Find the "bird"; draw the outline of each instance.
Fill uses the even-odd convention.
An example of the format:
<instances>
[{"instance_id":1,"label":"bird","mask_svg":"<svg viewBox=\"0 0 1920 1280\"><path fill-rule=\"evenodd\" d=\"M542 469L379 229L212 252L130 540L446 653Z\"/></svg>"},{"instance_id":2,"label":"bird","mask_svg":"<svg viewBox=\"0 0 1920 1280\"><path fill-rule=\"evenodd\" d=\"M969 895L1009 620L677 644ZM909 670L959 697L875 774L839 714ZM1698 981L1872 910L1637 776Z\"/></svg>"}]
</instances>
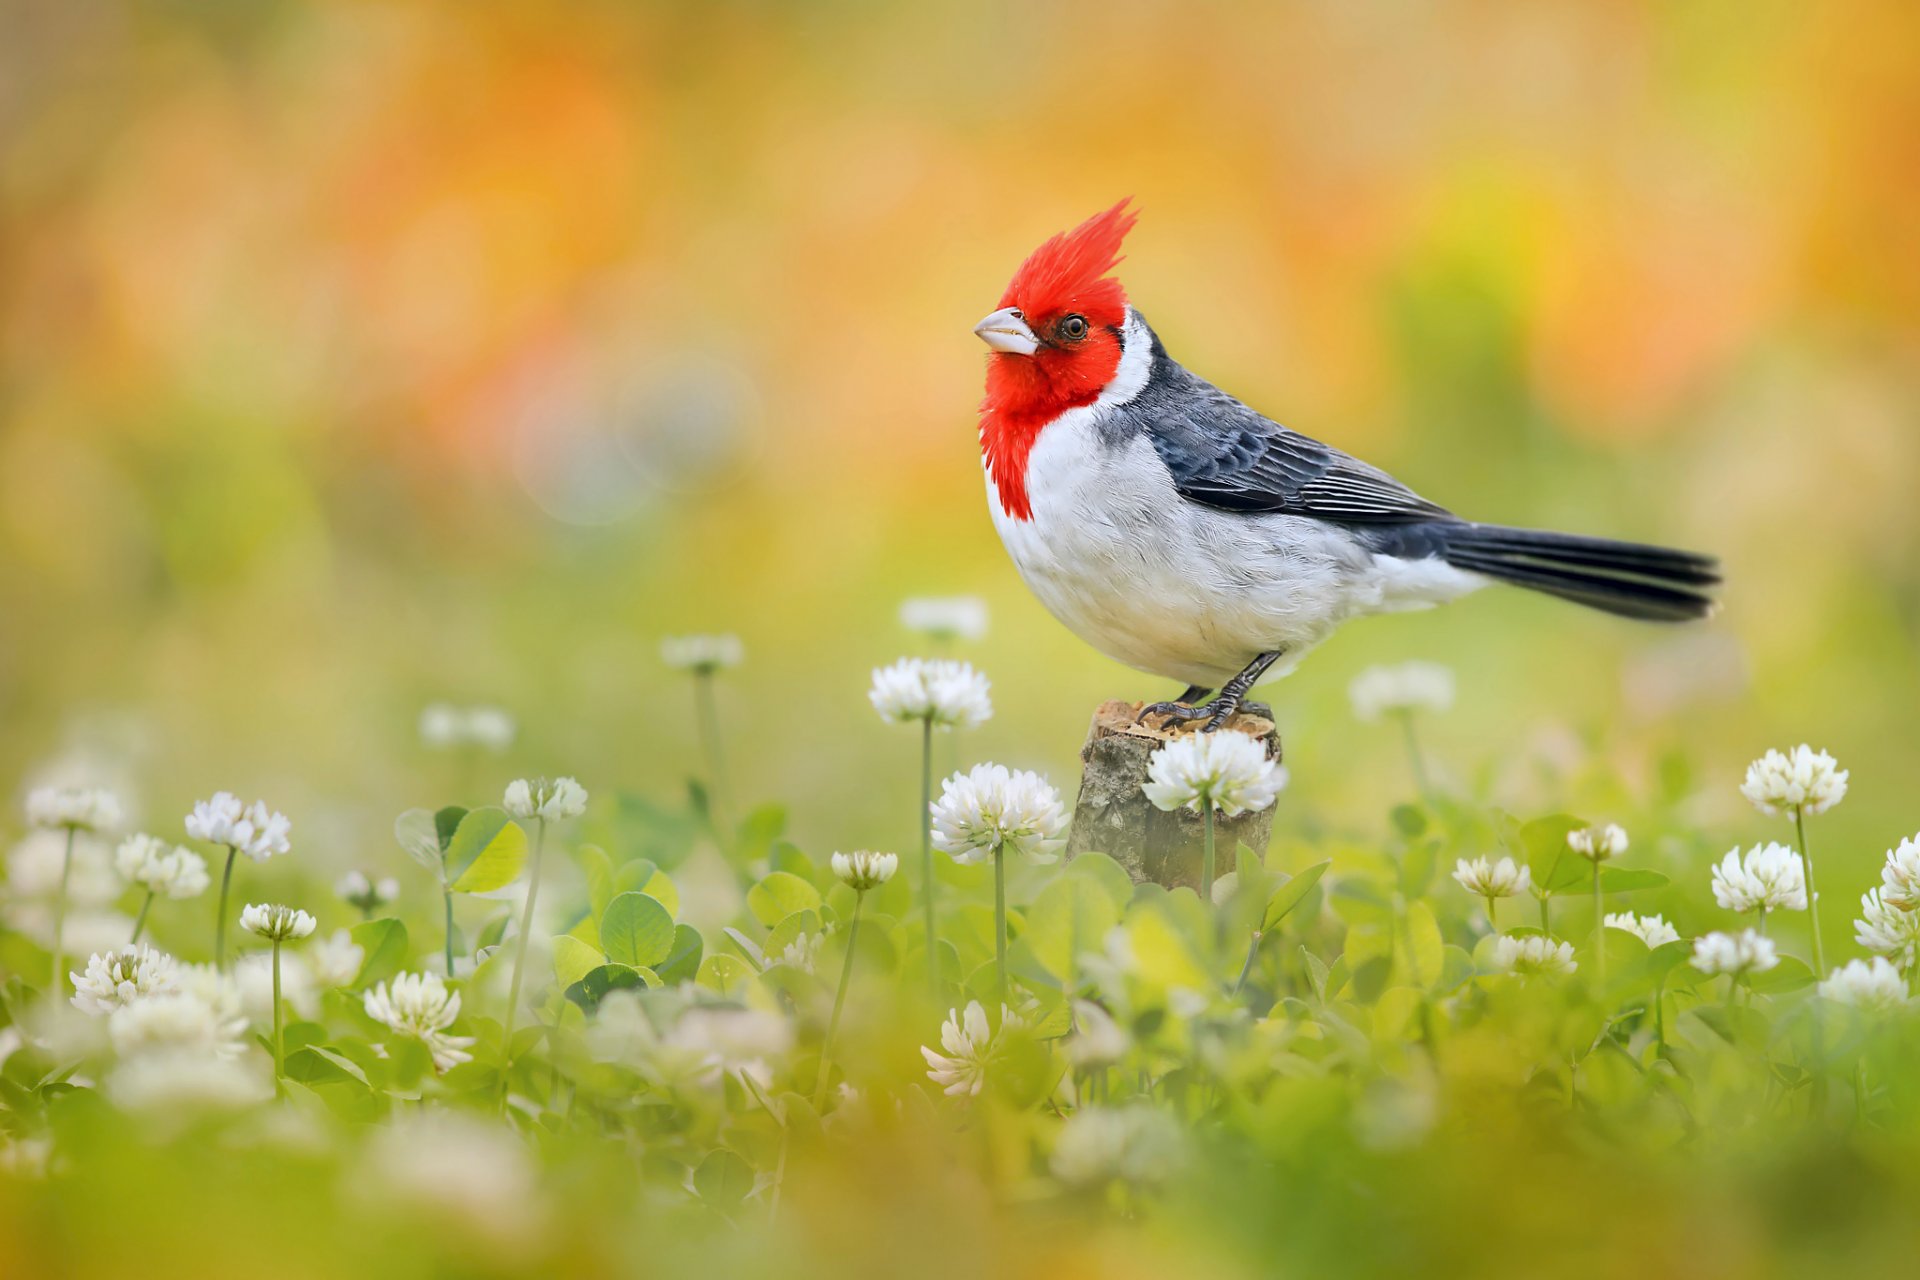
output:
<instances>
[{"instance_id":1,"label":"bird","mask_svg":"<svg viewBox=\"0 0 1920 1280\"><path fill-rule=\"evenodd\" d=\"M990 350L978 427L991 518L1021 578L1057 620L1096 650L1139 672L1187 685L1175 699L1144 703L1138 718L1159 717L1164 728L1199 720L1208 733L1226 723L1258 681L1286 674L1348 619L1446 604L1494 583L1513 584L1626 618L1676 624L1709 616L1721 574L1713 556L1632 542L1475 522L1456 515L1374 466L1270 419L1175 361L1113 273L1137 216L1129 198L1040 244L1017 269L994 310L973 328Z\"/></svg>"}]
</instances>

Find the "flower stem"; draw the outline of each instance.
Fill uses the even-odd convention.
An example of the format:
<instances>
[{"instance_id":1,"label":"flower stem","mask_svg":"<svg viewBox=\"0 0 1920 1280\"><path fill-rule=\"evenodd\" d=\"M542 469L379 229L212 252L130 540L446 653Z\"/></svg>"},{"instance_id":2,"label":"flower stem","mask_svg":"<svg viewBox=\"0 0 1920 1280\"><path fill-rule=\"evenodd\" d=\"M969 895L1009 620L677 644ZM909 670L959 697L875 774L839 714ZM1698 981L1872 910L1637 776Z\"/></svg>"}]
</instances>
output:
<instances>
[{"instance_id":1,"label":"flower stem","mask_svg":"<svg viewBox=\"0 0 1920 1280\"><path fill-rule=\"evenodd\" d=\"M996 957L999 999L1003 1002L1007 999L1006 953L1007 936L1004 849L1002 845L996 845L993 852L995 871L995 913Z\"/></svg>"},{"instance_id":2,"label":"flower stem","mask_svg":"<svg viewBox=\"0 0 1920 1280\"><path fill-rule=\"evenodd\" d=\"M223 873L217 909L215 943L215 962L217 970L224 973L226 969L225 950L226 923L231 877L238 851L236 847L230 846Z\"/></svg>"},{"instance_id":3,"label":"flower stem","mask_svg":"<svg viewBox=\"0 0 1920 1280\"><path fill-rule=\"evenodd\" d=\"M451 982L455 978L453 894L450 885L443 885L443 893L445 908L445 932L444 943L447 981Z\"/></svg>"},{"instance_id":4,"label":"flower stem","mask_svg":"<svg viewBox=\"0 0 1920 1280\"><path fill-rule=\"evenodd\" d=\"M1204 817L1204 839L1201 896L1204 904L1211 908L1213 900L1212 889L1215 876L1216 861L1214 808L1210 797L1202 797L1205 802Z\"/></svg>"},{"instance_id":5,"label":"flower stem","mask_svg":"<svg viewBox=\"0 0 1920 1280\"><path fill-rule=\"evenodd\" d=\"M129 941L129 945L136 944L142 932L156 892L150 888L137 915Z\"/></svg>"},{"instance_id":6,"label":"flower stem","mask_svg":"<svg viewBox=\"0 0 1920 1280\"><path fill-rule=\"evenodd\" d=\"M1422 799L1430 799L1432 792L1424 758L1418 743L1413 712L1409 709L1398 712L1413 777L1418 791Z\"/></svg>"},{"instance_id":7,"label":"flower stem","mask_svg":"<svg viewBox=\"0 0 1920 1280\"><path fill-rule=\"evenodd\" d=\"M1490 931L1497 934L1499 930L1496 913L1496 905L1497 899L1490 894L1486 899Z\"/></svg>"},{"instance_id":8,"label":"flower stem","mask_svg":"<svg viewBox=\"0 0 1920 1280\"><path fill-rule=\"evenodd\" d=\"M1807 842L1804 824L1804 807L1796 806L1794 812L1797 839L1804 868L1811 926L1815 975L1825 974L1818 900L1813 862Z\"/></svg>"},{"instance_id":9,"label":"flower stem","mask_svg":"<svg viewBox=\"0 0 1920 1280\"><path fill-rule=\"evenodd\" d=\"M1551 935L1549 907L1550 894L1541 894L1538 899L1540 907L1541 929L1543 934Z\"/></svg>"},{"instance_id":10,"label":"flower stem","mask_svg":"<svg viewBox=\"0 0 1920 1280\"><path fill-rule=\"evenodd\" d=\"M1606 983L1605 930L1605 919L1603 897L1601 886L1601 863L1596 859L1593 864L1593 895L1595 914L1595 952L1597 985L1603 996Z\"/></svg>"},{"instance_id":11,"label":"flower stem","mask_svg":"<svg viewBox=\"0 0 1920 1280\"><path fill-rule=\"evenodd\" d=\"M280 1096L284 1090L283 1081L284 1067L283 1018L281 999L281 952L282 940L277 937L273 940L272 970L274 1029L275 1096Z\"/></svg>"},{"instance_id":12,"label":"flower stem","mask_svg":"<svg viewBox=\"0 0 1920 1280\"><path fill-rule=\"evenodd\" d=\"M832 1052L854 964L857 936L865 891L857 891L855 906L849 926L845 956L827 1031L823 1044L816 1080L813 1101L814 1111L818 1111L823 1103L830 1074Z\"/></svg>"},{"instance_id":13,"label":"flower stem","mask_svg":"<svg viewBox=\"0 0 1920 1280\"><path fill-rule=\"evenodd\" d=\"M721 838L724 853L734 836L726 803L728 792L726 772L712 671L696 670L694 680L701 735L709 767L709 805L714 824Z\"/></svg>"},{"instance_id":14,"label":"flower stem","mask_svg":"<svg viewBox=\"0 0 1920 1280\"><path fill-rule=\"evenodd\" d=\"M67 907L68 891L76 829L69 825L66 829L66 837L59 888L54 907L50 989L57 997L64 994L65 971L64 940L64 924Z\"/></svg>"},{"instance_id":15,"label":"flower stem","mask_svg":"<svg viewBox=\"0 0 1920 1280\"><path fill-rule=\"evenodd\" d=\"M925 942L927 953L929 992L937 1002L939 991L939 971L936 926L935 879L931 843L931 749L933 722L930 714L923 718L922 784L919 823L922 848L923 887L925 919Z\"/></svg>"},{"instance_id":16,"label":"flower stem","mask_svg":"<svg viewBox=\"0 0 1920 1280\"><path fill-rule=\"evenodd\" d=\"M536 818L536 831L534 851L529 871L529 889L523 912L510 983L509 999L505 1017L501 1085L503 1100L512 1063L512 1042L516 1024L526 956L529 944L539 883L547 822L542 815Z\"/></svg>"},{"instance_id":17,"label":"flower stem","mask_svg":"<svg viewBox=\"0 0 1920 1280\"><path fill-rule=\"evenodd\" d=\"M1244 985L1253 966L1260 945L1263 939L1263 932L1255 928L1252 932L1250 943L1245 961L1237 979L1232 989L1232 994L1237 995Z\"/></svg>"}]
</instances>

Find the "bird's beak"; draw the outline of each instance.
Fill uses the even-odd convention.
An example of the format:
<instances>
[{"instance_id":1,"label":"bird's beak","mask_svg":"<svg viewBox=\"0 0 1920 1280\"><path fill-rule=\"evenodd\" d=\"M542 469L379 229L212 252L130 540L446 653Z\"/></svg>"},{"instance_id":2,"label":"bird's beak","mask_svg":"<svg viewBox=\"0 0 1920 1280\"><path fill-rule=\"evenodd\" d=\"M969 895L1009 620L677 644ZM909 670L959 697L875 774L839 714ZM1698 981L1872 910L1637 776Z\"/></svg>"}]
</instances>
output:
<instances>
[{"instance_id":1,"label":"bird's beak","mask_svg":"<svg viewBox=\"0 0 1920 1280\"><path fill-rule=\"evenodd\" d=\"M1017 308L1003 308L987 316L974 327L974 332L994 351L1029 356L1038 350L1041 344Z\"/></svg>"}]
</instances>

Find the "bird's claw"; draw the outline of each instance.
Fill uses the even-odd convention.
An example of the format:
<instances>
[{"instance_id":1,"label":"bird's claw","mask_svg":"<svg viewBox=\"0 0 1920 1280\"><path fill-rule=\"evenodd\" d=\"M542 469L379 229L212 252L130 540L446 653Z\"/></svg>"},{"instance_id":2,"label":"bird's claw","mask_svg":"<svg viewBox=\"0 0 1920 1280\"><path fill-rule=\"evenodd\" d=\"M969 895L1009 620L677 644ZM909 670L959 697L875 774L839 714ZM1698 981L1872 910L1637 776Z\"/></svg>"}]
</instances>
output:
<instances>
[{"instance_id":1,"label":"bird's claw","mask_svg":"<svg viewBox=\"0 0 1920 1280\"><path fill-rule=\"evenodd\" d=\"M1143 723L1149 715L1162 715L1168 723L1186 723L1197 720L1205 720L1200 732L1212 733L1217 730L1238 710L1240 698L1222 696L1196 706L1180 702L1157 702L1144 705L1136 719L1135 724Z\"/></svg>"}]
</instances>

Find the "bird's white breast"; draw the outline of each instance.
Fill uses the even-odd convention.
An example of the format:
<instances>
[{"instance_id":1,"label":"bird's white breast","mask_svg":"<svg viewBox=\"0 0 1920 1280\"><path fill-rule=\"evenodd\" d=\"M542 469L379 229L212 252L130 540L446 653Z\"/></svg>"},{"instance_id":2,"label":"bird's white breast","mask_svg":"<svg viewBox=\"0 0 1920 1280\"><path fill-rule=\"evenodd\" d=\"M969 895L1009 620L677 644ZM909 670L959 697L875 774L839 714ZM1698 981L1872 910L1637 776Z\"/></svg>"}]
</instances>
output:
<instances>
[{"instance_id":1,"label":"bird's white breast","mask_svg":"<svg viewBox=\"0 0 1920 1280\"><path fill-rule=\"evenodd\" d=\"M1050 611L1081 638L1114 659L1144 672L1216 688L1261 653L1281 649L1287 654L1273 670L1283 673L1341 622L1357 614L1423 606L1464 593L1479 580L1440 564L1376 557L1338 526L1298 516L1223 512L1182 498L1151 443L1142 433L1103 440L1100 428L1109 413L1137 395L1147 378L1149 340L1132 319L1120 368L1106 392L1093 405L1066 412L1042 429L1028 458L1026 480L1032 518L1017 520L1003 511L991 480L987 486L992 517L1022 577Z\"/></svg>"}]
</instances>

